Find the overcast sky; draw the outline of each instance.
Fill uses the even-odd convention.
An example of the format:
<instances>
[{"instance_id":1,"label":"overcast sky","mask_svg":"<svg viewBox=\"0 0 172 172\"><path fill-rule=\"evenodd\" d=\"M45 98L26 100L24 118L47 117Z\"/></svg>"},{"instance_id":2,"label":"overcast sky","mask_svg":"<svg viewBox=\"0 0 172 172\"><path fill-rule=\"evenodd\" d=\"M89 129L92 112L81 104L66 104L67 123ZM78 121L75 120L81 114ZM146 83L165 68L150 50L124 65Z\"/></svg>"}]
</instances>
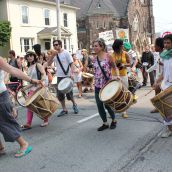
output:
<instances>
[{"instance_id":1,"label":"overcast sky","mask_svg":"<svg viewBox=\"0 0 172 172\"><path fill-rule=\"evenodd\" d=\"M161 32L168 31L172 31L172 0L153 0L153 10L155 21L155 32Z\"/></svg>"}]
</instances>

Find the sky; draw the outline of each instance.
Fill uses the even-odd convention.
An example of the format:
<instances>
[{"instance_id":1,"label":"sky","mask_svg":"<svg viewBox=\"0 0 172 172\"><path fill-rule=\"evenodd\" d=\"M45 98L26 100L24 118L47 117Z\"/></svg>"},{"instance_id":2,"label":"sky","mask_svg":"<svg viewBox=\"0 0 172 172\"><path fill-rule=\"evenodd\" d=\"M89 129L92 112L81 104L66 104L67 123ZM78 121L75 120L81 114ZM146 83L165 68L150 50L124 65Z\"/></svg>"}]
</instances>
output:
<instances>
[{"instance_id":1,"label":"sky","mask_svg":"<svg viewBox=\"0 0 172 172\"><path fill-rule=\"evenodd\" d=\"M155 32L160 32L171 31L172 33L172 0L153 0L153 12L155 20Z\"/></svg>"}]
</instances>

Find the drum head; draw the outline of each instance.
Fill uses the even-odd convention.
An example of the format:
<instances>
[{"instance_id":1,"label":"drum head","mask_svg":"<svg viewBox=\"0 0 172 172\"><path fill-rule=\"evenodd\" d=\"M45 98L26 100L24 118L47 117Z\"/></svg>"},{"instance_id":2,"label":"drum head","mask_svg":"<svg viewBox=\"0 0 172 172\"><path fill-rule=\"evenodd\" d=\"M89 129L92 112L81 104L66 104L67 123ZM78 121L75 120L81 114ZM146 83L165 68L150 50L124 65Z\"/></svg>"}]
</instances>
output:
<instances>
[{"instance_id":1,"label":"drum head","mask_svg":"<svg viewBox=\"0 0 172 172\"><path fill-rule=\"evenodd\" d=\"M112 98L117 93L120 88L121 83L118 81L112 81L109 83L103 88L101 93L100 94L100 98L102 101L106 101Z\"/></svg>"},{"instance_id":2,"label":"drum head","mask_svg":"<svg viewBox=\"0 0 172 172\"><path fill-rule=\"evenodd\" d=\"M85 78L93 78L95 76L93 74L84 72L83 71L82 76Z\"/></svg>"},{"instance_id":3,"label":"drum head","mask_svg":"<svg viewBox=\"0 0 172 172\"><path fill-rule=\"evenodd\" d=\"M73 80L70 78L65 78L61 80L58 85L58 90L61 91L62 91L68 88L69 87L73 86Z\"/></svg>"}]
</instances>

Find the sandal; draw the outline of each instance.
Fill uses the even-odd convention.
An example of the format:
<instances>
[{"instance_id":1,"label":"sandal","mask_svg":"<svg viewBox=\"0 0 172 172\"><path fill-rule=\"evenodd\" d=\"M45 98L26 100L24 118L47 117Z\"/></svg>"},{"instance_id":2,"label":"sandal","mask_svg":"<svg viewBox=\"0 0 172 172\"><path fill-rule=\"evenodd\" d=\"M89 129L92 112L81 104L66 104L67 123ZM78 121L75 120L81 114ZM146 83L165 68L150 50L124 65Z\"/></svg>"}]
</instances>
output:
<instances>
[{"instance_id":1,"label":"sandal","mask_svg":"<svg viewBox=\"0 0 172 172\"><path fill-rule=\"evenodd\" d=\"M47 122L45 122L41 124L40 127L45 127L50 123Z\"/></svg>"},{"instance_id":2,"label":"sandal","mask_svg":"<svg viewBox=\"0 0 172 172\"><path fill-rule=\"evenodd\" d=\"M23 150L16 151L18 152L15 154L16 159L17 158L20 158L26 155L32 151L32 147L30 146L29 146Z\"/></svg>"},{"instance_id":3,"label":"sandal","mask_svg":"<svg viewBox=\"0 0 172 172\"><path fill-rule=\"evenodd\" d=\"M27 130L31 129L31 126L28 124L23 125L19 126L23 129L21 130Z\"/></svg>"}]
</instances>

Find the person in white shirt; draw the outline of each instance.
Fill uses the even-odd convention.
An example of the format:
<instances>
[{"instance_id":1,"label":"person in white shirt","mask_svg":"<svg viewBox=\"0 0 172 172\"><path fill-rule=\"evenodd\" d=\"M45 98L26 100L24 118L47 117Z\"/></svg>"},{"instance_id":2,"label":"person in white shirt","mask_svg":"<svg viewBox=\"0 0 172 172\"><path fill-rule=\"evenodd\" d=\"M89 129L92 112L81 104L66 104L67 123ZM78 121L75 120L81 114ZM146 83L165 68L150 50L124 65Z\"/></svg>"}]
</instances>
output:
<instances>
[{"instance_id":1,"label":"person in white shirt","mask_svg":"<svg viewBox=\"0 0 172 172\"><path fill-rule=\"evenodd\" d=\"M170 35L166 35L163 39L164 43L164 49L165 49L160 55L161 59L162 57L163 67L163 71L162 73L156 81L154 85L154 89L155 88L159 85L161 85L161 89L164 91L165 90L169 87L172 86L172 34L168 34ZM167 129L161 136L162 138L166 138L167 137L172 136L172 116L166 116L166 114L164 114L164 123L167 127Z\"/></svg>"},{"instance_id":2,"label":"person in white shirt","mask_svg":"<svg viewBox=\"0 0 172 172\"><path fill-rule=\"evenodd\" d=\"M53 62L56 64L57 70L56 68L57 83L57 87L58 89L58 84L59 84L61 80L67 77L72 77L73 79L73 73L72 73L74 68L73 63L73 59L71 55L70 55L68 51L62 48L62 41L60 40L54 40L53 43L54 51L50 50L49 53L47 53L49 56L49 60L48 58L47 65L50 66ZM59 100L61 104L63 109L58 115L58 117L62 116L69 113L66 107L65 100L65 94L64 94L57 89L57 93L58 100ZM67 99L72 101L73 105L73 109L75 114L77 114L79 111L76 103L73 96L73 90L66 94ZM61 62L61 66L59 62L59 60Z\"/></svg>"}]
</instances>

